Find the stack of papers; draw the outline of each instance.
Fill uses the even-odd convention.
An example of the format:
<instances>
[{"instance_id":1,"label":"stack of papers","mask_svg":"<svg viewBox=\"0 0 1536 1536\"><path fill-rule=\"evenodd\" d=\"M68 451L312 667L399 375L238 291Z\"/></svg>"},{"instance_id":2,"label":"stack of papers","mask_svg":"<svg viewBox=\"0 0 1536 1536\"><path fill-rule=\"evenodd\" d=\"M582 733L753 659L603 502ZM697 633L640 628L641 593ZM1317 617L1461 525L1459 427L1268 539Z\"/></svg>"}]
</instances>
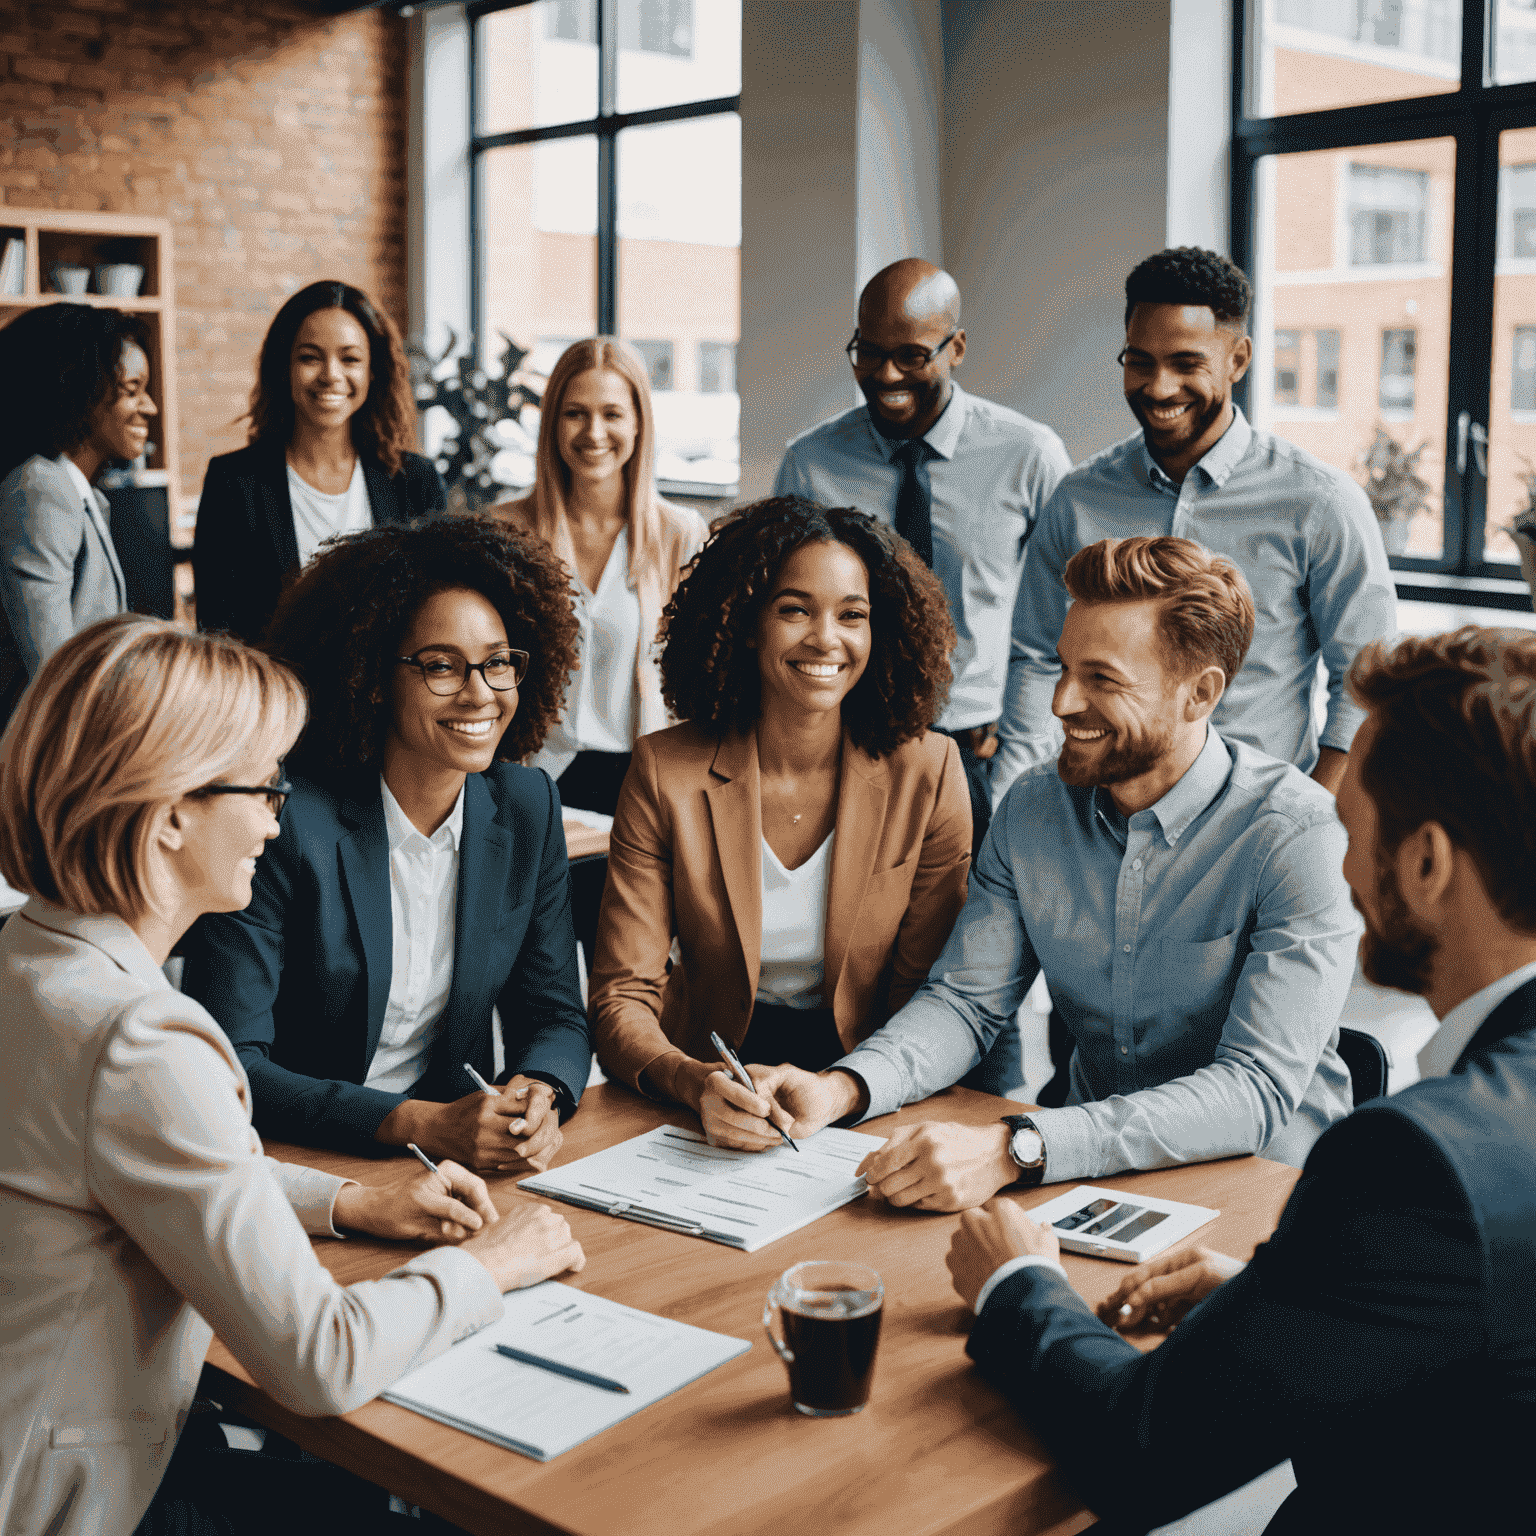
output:
<instances>
[{"instance_id":1,"label":"stack of papers","mask_svg":"<svg viewBox=\"0 0 1536 1536\"><path fill-rule=\"evenodd\" d=\"M654 1315L551 1281L506 1295L504 1317L401 1379L382 1396L386 1400L535 1459L545 1462L661 1399L749 1349L750 1343ZM498 1354L498 1342L620 1382L627 1394L591 1385Z\"/></svg>"},{"instance_id":2,"label":"stack of papers","mask_svg":"<svg viewBox=\"0 0 1536 1536\"><path fill-rule=\"evenodd\" d=\"M614 1147L519 1182L523 1190L752 1252L865 1194L868 1185L854 1171L864 1158L884 1144L882 1138L831 1126L797 1143L798 1151L781 1144L760 1154L712 1147L700 1133L666 1125Z\"/></svg>"}]
</instances>

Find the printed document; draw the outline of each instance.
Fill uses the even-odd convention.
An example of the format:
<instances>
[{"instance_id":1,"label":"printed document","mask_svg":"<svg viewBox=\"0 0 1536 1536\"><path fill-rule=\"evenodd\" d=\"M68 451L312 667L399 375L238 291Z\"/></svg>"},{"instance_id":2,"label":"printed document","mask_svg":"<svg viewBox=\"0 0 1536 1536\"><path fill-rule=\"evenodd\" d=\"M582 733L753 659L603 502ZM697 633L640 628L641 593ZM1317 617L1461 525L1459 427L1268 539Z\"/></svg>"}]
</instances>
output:
<instances>
[{"instance_id":1,"label":"printed document","mask_svg":"<svg viewBox=\"0 0 1536 1536\"><path fill-rule=\"evenodd\" d=\"M751 1348L748 1342L647 1313L554 1281L506 1294L504 1317L397 1381L383 1399L533 1458L545 1462L681 1388ZM571 1379L497 1353L499 1343L608 1378L629 1388L626 1395Z\"/></svg>"},{"instance_id":2,"label":"printed document","mask_svg":"<svg viewBox=\"0 0 1536 1536\"><path fill-rule=\"evenodd\" d=\"M700 1132L668 1125L576 1161L520 1181L523 1190L753 1252L866 1193L867 1184L855 1171L862 1159L885 1143L882 1138L830 1126L797 1143L798 1151L781 1144L758 1154L710 1146Z\"/></svg>"}]
</instances>

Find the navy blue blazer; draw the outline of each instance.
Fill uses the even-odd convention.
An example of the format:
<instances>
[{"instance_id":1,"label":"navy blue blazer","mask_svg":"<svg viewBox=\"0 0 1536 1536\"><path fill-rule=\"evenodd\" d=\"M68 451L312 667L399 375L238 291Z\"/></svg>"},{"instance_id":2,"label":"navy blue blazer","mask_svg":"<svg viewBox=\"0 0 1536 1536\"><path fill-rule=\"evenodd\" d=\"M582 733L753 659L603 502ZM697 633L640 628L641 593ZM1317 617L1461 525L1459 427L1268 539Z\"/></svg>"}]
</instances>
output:
<instances>
[{"instance_id":1,"label":"navy blue blazer","mask_svg":"<svg viewBox=\"0 0 1536 1536\"><path fill-rule=\"evenodd\" d=\"M1086 1503L1115 1531L1144 1531L1199 1507L1290 1456L1298 1485L1269 1526L1270 1535L1481 1530L1529 1521L1529 1449L1536 1440L1536 985L1534 980L1517 991L1488 1018L1449 1074L1363 1106L1318 1139L1272 1238L1244 1271L1195 1308L1162 1345L1144 1356L1100 1322L1056 1271L1032 1266L999 1284L973 1328L968 1349L984 1376L1012 1400Z\"/></svg>"},{"instance_id":2,"label":"navy blue blazer","mask_svg":"<svg viewBox=\"0 0 1536 1536\"><path fill-rule=\"evenodd\" d=\"M492 1006L500 1010L506 1066L500 1081L520 1072L553 1084L563 1110L573 1111L590 1074L591 1044L580 994L560 803L551 779L540 770L498 763L466 780L458 875L452 987L428 1070L407 1095L363 1087L380 1035L391 982L392 936L388 841L377 768L358 774L342 793L296 776L278 836L257 863L251 904L243 911L203 917L187 936L183 989L206 1007L232 1040L252 1084L255 1126L264 1136L351 1151L378 1150L373 1135L386 1116L407 1097L448 1103L474 1089L462 1066L468 1061L489 1080L493 1073Z\"/></svg>"}]
</instances>

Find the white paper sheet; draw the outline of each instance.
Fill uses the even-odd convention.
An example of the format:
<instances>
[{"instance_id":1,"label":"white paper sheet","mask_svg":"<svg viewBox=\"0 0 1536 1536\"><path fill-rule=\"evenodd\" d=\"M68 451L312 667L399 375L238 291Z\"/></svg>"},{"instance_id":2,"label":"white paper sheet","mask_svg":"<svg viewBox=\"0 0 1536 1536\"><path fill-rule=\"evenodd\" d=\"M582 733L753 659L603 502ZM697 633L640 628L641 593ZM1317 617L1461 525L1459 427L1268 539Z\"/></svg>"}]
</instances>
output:
<instances>
[{"instance_id":1,"label":"white paper sheet","mask_svg":"<svg viewBox=\"0 0 1536 1536\"><path fill-rule=\"evenodd\" d=\"M545 1462L668 1395L749 1349L751 1343L646 1313L555 1281L507 1294L503 1318L401 1379L382 1396L391 1402L533 1458ZM495 1344L503 1343L608 1377L630 1388L627 1395L588 1385L496 1353Z\"/></svg>"},{"instance_id":2,"label":"white paper sheet","mask_svg":"<svg viewBox=\"0 0 1536 1536\"><path fill-rule=\"evenodd\" d=\"M1073 1252L1138 1264L1187 1237L1219 1215L1219 1211L1154 1196L1137 1194L1100 1186L1079 1185L1027 1212L1034 1222L1054 1226L1061 1248Z\"/></svg>"},{"instance_id":3,"label":"white paper sheet","mask_svg":"<svg viewBox=\"0 0 1536 1536\"><path fill-rule=\"evenodd\" d=\"M699 1132L664 1126L603 1151L519 1182L524 1190L736 1247L750 1253L866 1193L867 1185L854 1171L865 1156L884 1144L883 1138L831 1126L797 1143L799 1152L782 1145L758 1154L711 1147Z\"/></svg>"}]
</instances>

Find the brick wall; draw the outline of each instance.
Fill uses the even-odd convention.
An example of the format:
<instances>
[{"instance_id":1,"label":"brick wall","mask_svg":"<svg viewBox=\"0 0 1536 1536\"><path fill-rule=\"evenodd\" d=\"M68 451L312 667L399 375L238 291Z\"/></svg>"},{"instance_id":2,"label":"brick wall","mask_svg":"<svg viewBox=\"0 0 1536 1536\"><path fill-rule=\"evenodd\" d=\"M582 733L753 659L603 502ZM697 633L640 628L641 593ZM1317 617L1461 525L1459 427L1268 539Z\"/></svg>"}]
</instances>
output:
<instances>
[{"instance_id":1,"label":"brick wall","mask_svg":"<svg viewBox=\"0 0 1536 1536\"><path fill-rule=\"evenodd\" d=\"M376 10L329 21L284 0L73 0L29 5L0 0L0 206L137 213L169 219L174 225L182 492L196 496L209 456L243 445L244 429L232 424L246 404L258 346L273 313L288 294L322 276L346 279L368 290L404 329L406 314L406 23Z\"/></svg>"}]
</instances>

